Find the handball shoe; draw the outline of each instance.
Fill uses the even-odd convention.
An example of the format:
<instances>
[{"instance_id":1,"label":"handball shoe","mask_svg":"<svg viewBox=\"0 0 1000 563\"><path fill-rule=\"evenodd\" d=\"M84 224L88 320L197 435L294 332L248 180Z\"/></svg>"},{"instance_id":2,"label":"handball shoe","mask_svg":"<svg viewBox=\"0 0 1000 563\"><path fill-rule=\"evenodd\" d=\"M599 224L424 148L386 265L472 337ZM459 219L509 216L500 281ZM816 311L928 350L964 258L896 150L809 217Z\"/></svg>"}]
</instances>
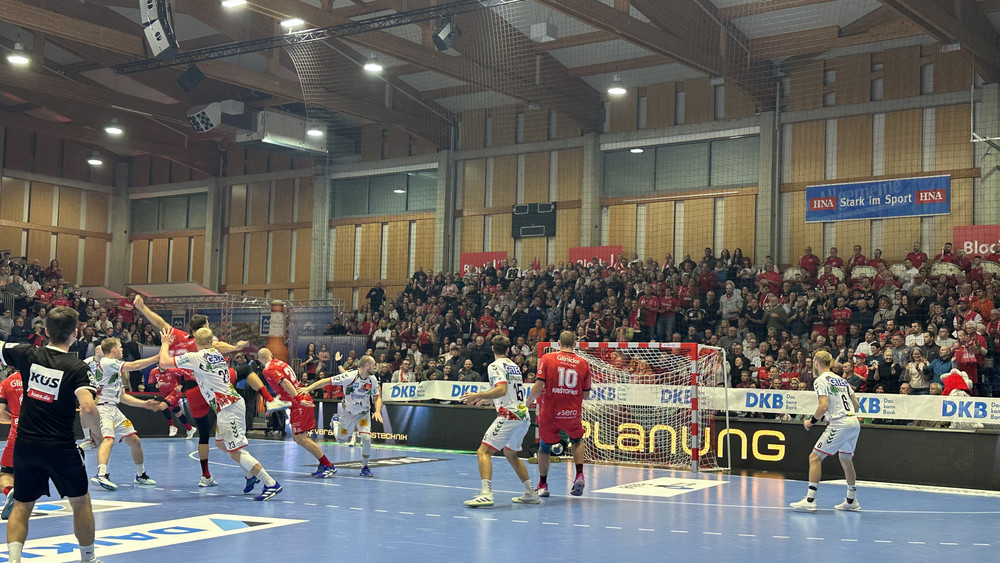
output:
<instances>
[{"instance_id":1,"label":"handball shoe","mask_svg":"<svg viewBox=\"0 0 1000 563\"><path fill-rule=\"evenodd\" d=\"M0 513L0 519L4 520L8 519L12 510L14 502L13 491L15 490L11 489L8 493L1 512Z\"/></svg>"},{"instance_id":2,"label":"handball shoe","mask_svg":"<svg viewBox=\"0 0 1000 563\"><path fill-rule=\"evenodd\" d=\"M198 484L199 487L210 487L217 486L218 484L213 477L209 476L202 476Z\"/></svg>"},{"instance_id":3,"label":"handball shoe","mask_svg":"<svg viewBox=\"0 0 1000 563\"><path fill-rule=\"evenodd\" d=\"M811 501L810 502L808 498L804 498L799 501L789 504L790 507L797 511L806 512L811 512L813 513L817 511L816 501Z\"/></svg>"},{"instance_id":4,"label":"handball shoe","mask_svg":"<svg viewBox=\"0 0 1000 563\"><path fill-rule=\"evenodd\" d=\"M243 494L248 494L252 492L259 480L256 476L252 476L247 478L246 479L246 484L243 490Z\"/></svg>"},{"instance_id":5,"label":"handball shoe","mask_svg":"<svg viewBox=\"0 0 1000 563\"><path fill-rule=\"evenodd\" d=\"M578 474L573 484L571 491L571 495L576 496L581 496L585 487L585 483L584 478L582 474Z\"/></svg>"},{"instance_id":6,"label":"handball shoe","mask_svg":"<svg viewBox=\"0 0 1000 563\"><path fill-rule=\"evenodd\" d=\"M90 482L93 484L98 485L107 490L112 491L117 490L118 486L113 482L109 479L109 474L102 475L98 475L92 478L91 478Z\"/></svg>"},{"instance_id":7,"label":"handball shoe","mask_svg":"<svg viewBox=\"0 0 1000 563\"><path fill-rule=\"evenodd\" d=\"M532 504L539 504L540 502L539 494L533 491L529 493L525 492L522 496L512 498L513 503Z\"/></svg>"},{"instance_id":8,"label":"handball shoe","mask_svg":"<svg viewBox=\"0 0 1000 563\"><path fill-rule=\"evenodd\" d=\"M372 472L368 466L364 466L360 471L360 475L364 477L374 477L373 473Z\"/></svg>"},{"instance_id":9,"label":"handball shoe","mask_svg":"<svg viewBox=\"0 0 1000 563\"><path fill-rule=\"evenodd\" d=\"M147 486L155 486L156 484L155 480L151 479L145 472L140 475L136 475L134 482L136 485Z\"/></svg>"},{"instance_id":10,"label":"handball shoe","mask_svg":"<svg viewBox=\"0 0 1000 563\"><path fill-rule=\"evenodd\" d=\"M539 484L536 490L537 495L540 497L549 497L550 495L549 489L547 483Z\"/></svg>"},{"instance_id":11,"label":"handball shoe","mask_svg":"<svg viewBox=\"0 0 1000 563\"><path fill-rule=\"evenodd\" d=\"M168 430L168 435L169 437L173 437L177 435L178 434L178 430L176 426L171 425Z\"/></svg>"},{"instance_id":12,"label":"handball shoe","mask_svg":"<svg viewBox=\"0 0 1000 563\"><path fill-rule=\"evenodd\" d=\"M849 503L846 499L841 503L833 507L837 510L844 511L861 511L860 504L855 500Z\"/></svg>"},{"instance_id":13,"label":"handball shoe","mask_svg":"<svg viewBox=\"0 0 1000 563\"><path fill-rule=\"evenodd\" d=\"M186 431L186 434L185 439L190 439L194 437L197 431L197 429L193 427Z\"/></svg>"},{"instance_id":14,"label":"handball shoe","mask_svg":"<svg viewBox=\"0 0 1000 563\"><path fill-rule=\"evenodd\" d=\"M334 465L325 466L321 464L315 472L311 473L312 476L316 478L328 478L334 475L338 471Z\"/></svg>"},{"instance_id":15,"label":"handball shoe","mask_svg":"<svg viewBox=\"0 0 1000 563\"><path fill-rule=\"evenodd\" d=\"M264 486L260 495L254 497L254 501L264 501L268 500L272 498L278 494L283 490L280 484L276 482L274 486Z\"/></svg>"},{"instance_id":16,"label":"handball shoe","mask_svg":"<svg viewBox=\"0 0 1000 563\"><path fill-rule=\"evenodd\" d=\"M283 409L291 406L291 402L283 401L277 398L272 401L266 403L266 412L269 413Z\"/></svg>"},{"instance_id":17,"label":"handball shoe","mask_svg":"<svg viewBox=\"0 0 1000 563\"><path fill-rule=\"evenodd\" d=\"M475 508L482 507L489 507L494 505L494 498L492 493L482 493L482 492L472 499L463 502L466 506Z\"/></svg>"}]
</instances>

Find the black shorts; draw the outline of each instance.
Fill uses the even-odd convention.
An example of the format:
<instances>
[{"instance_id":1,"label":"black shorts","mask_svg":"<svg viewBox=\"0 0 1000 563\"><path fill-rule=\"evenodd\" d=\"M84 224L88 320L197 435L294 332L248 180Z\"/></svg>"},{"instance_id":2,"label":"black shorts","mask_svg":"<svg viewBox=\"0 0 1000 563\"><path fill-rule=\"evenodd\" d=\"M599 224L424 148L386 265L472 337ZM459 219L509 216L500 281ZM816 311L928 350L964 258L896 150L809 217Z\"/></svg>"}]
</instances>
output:
<instances>
[{"instance_id":1,"label":"black shorts","mask_svg":"<svg viewBox=\"0 0 1000 563\"><path fill-rule=\"evenodd\" d=\"M49 480L54 483L60 496L72 498L85 496L88 492L89 483L82 450L74 445L55 447L51 445L30 444L19 440L15 443L14 456L15 500L25 503L35 501L41 497L50 495Z\"/></svg>"}]
</instances>

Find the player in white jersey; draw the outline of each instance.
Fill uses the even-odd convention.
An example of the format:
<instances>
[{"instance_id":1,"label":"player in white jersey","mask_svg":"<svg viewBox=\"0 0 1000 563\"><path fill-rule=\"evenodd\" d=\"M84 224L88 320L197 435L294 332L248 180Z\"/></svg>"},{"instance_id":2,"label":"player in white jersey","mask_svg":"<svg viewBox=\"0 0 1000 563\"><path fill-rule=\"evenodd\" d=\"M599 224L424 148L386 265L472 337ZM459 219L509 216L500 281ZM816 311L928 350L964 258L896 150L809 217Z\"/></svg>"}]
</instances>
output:
<instances>
[{"instance_id":1,"label":"player in white jersey","mask_svg":"<svg viewBox=\"0 0 1000 563\"><path fill-rule=\"evenodd\" d=\"M807 512L817 511L815 500L822 471L822 462L828 456L838 453L844 471L847 484L847 492L845 501L835 506L836 510L851 511L860 511L860 506L856 499L856 474L853 462L853 457L860 430L860 424L856 415L860 410L860 406L848 382L830 371L833 360L831 354L825 351L819 351L814 354L813 367L815 378L814 387L818 396L818 408L810 420L804 421L804 426L807 430L824 418L828 421L828 426L814 447L809 457L809 486L806 498L791 504L792 509Z\"/></svg>"},{"instance_id":2,"label":"player in white jersey","mask_svg":"<svg viewBox=\"0 0 1000 563\"><path fill-rule=\"evenodd\" d=\"M116 440L125 442L130 448L132 458L136 468L134 484L146 486L155 486L156 482L147 475L144 466L144 456L140 440L132 423L119 409L119 403L161 412L167 404L153 400L141 400L124 393L128 372L140 370L153 365L158 361L156 356L130 362L122 362L123 352L120 340L116 338L105 338L99 348L101 357L91 358L85 361L90 369L93 382L97 389L97 407L100 420L100 430L102 438L97 454L98 460L97 475L91 479L91 483L108 490L115 490L119 487L109 479L108 464L111 452Z\"/></svg>"},{"instance_id":3,"label":"player in white jersey","mask_svg":"<svg viewBox=\"0 0 1000 563\"><path fill-rule=\"evenodd\" d=\"M359 475L367 477L374 477L368 466L371 448L371 426L370 422L371 398L375 397L375 408L374 419L380 423L384 422L381 415L382 403L378 379L374 376L375 359L366 354L360 359L358 368L339 375L321 379L306 387L298 389L298 395L308 395L312 390L328 385L344 387L344 412L340 417L339 431L336 436L337 441L342 443L352 439L356 429L360 437L362 445L363 466Z\"/></svg>"},{"instance_id":4,"label":"player in white jersey","mask_svg":"<svg viewBox=\"0 0 1000 563\"><path fill-rule=\"evenodd\" d=\"M230 368L227 360L214 346L214 335L208 327L199 328L194 334L197 351L171 357L170 346L174 339L173 328L167 327L161 331L161 346L158 358L160 367L166 369L186 369L191 371L201 393L212 410L216 412L217 423L216 432L216 446L230 455L242 468L245 476L255 477L265 485L260 495L253 498L258 501L269 500L282 491L281 485L272 478L257 460L246 449L248 442L246 435L246 413L244 401L231 384Z\"/></svg>"},{"instance_id":5,"label":"player in white jersey","mask_svg":"<svg viewBox=\"0 0 1000 563\"><path fill-rule=\"evenodd\" d=\"M491 399L497 411L497 417L486 432L477 453L482 486L481 492L472 499L465 501L465 505L471 507L485 507L494 505L492 485L492 455L502 449L505 457L514 469L525 490L524 495L511 499L516 503L538 504L540 500L530 480L526 467L517 454L522 450L522 442L530 424L520 369L507 356L510 345L509 339L501 335L494 337L491 344L496 359L487 367L490 389L483 392L464 394L460 400L466 404L486 405Z\"/></svg>"}]
</instances>

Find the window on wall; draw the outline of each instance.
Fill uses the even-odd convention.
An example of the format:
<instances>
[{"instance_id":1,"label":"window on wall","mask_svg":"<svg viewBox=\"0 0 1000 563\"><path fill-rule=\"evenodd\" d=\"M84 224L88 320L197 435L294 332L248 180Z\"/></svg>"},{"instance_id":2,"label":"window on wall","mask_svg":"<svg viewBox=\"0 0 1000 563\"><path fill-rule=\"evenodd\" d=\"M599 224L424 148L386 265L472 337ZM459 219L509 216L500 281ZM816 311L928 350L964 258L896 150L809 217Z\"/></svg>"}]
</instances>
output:
<instances>
[{"instance_id":1,"label":"window on wall","mask_svg":"<svg viewBox=\"0 0 1000 563\"><path fill-rule=\"evenodd\" d=\"M153 198L136 199L131 201L131 231L136 234L204 229L207 221L207 193L202 193L188 195Z\"/></svg>"},{"instance_id":2,"label":"window on wall","mask_svg":"<svg viewBox=\"0 0 1000 563\"><path fill-rule=\"evenodd\" d=\"M703 187L708 185L709 167L709 142L695 143L662 146L656 149L656 191L662 191Z\"/></svg>"},{"instance_id":3,"label":"window on wall","mask_svg":"<svg viewBox=\"0 0 1000 563\"><path fill-rule=\"evenodd\" d=\"M620 197L648 193L653 191L655 152L650 149L639 153L634 153L629 150L610 152L605 155L604 164L604 185L605 195L609 197Z\"/></svg>"},{"instance_id":4,"label":"window on wall","mask_svg":"<svg viewBox=\"0 0 1000 563\"><path fill-rule=\"evenodd\" d=\"M755 136L735 139L716 140L711 143L711 169L710 173L712 186L746 185L756 185L758 181L759 160L760 156L759 137Z\"/></svg>"},{"instance_id":5,"label":"window on wall","mask_svg":"<svg viewBox=\"0 0 1000 563\"><path fill-rule=\"evenodd\" d=\"M362 178L335 179L330 182L333 191L331 217L343 217L397 214L406 212L429 211L436 208L438 178L436 170L374 176Z\"/></svg>"}]
</instances>

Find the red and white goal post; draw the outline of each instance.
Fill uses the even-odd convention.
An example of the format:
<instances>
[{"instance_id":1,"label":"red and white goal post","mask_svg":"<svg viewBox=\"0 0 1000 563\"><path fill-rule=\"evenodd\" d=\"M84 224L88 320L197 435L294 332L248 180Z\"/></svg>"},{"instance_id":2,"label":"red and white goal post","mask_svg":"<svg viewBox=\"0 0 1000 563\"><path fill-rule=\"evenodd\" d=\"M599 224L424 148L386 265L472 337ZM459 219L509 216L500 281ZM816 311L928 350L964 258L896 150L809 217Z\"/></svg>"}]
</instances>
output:
<instances>
[{"instance_id":1,"label":"red and white goal post","mask_svg":"<svg viewBox=\"0 0 1000 563\"><path fill-rule=\"evenodd\" d=\"M724 351L720 348L688 343L635 343L577 342L574 351L587 360L591 371L591 396L584 403L582 416L585 433L586 458L589 462L675 468L696 471L728 471L730 466L720 467L716 444L720 445L719 434L728 435L729 426L727 396L729 380ZM539 343L539 356L559 350L556 342ZM716 432L716 411L726 413L718 423L725 427Z\"/></svg>"}]
</instances>

